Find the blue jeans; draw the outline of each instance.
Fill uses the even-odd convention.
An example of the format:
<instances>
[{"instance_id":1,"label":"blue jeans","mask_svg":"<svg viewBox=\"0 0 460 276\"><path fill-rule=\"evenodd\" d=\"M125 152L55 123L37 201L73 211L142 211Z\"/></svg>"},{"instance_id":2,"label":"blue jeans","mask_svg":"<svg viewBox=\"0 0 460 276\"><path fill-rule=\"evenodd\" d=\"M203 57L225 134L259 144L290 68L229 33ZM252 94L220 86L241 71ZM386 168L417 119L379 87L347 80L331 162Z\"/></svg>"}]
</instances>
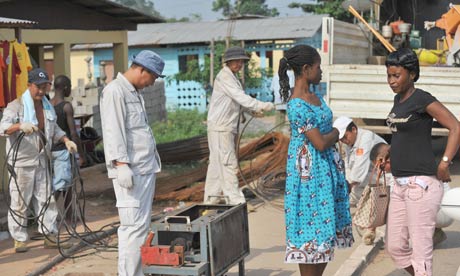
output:
<instances>
[{"instance_id":1,"label":"blue jeans","mask_svg":"<svg viewBox=\"0 0 460 276\"><path fill-rule=\"evenodd\" d=\"M65 190L71 186L72 182L71 160L71 156L67 150L63 150L59 151L52 151L53 162L52 160L53 168L53 180L52 184L53 192L57 191L61 191Z\"/></svg>"}]
</instances>

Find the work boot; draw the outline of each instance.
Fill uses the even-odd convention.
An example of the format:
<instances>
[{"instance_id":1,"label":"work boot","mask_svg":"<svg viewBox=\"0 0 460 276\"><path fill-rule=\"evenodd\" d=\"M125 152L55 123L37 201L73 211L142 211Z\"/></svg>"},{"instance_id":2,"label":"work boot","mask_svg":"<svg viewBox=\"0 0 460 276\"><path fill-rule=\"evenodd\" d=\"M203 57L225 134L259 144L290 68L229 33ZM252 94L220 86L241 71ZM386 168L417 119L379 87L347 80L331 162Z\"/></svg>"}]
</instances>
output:
<instances>
[{"instance_id":1,"label":"work boot","mask_svg":"<svg viewBox=\"0 0 460 276\"><path fill-rule=\"evenodd\" d=\"M376 235L375 229L367 229L363 236L363 243L367 245L372 245L374 242Z\"/></svg>"},{"instance_id":2,"label":"work boot","mask_svg":"<svg viewBox=\"0 0 460 276\"><path fill-rule=\"evenodd\" d=\"M60 242L58 247L58 243L56 242L54 237L45 237L44 242L44 248L47 249L58 249L59 247L62 249L68 249L73 246L73 244L69 242Z\"/></svg>"},{"instance_id":3,"label":"work boot","mask_svg":"<svg viewBox=\"0 0 460 276\"><path fill-rule=\"evenodd\" d=\"M435 230L433 236L433 245L436 245L446 240L447 238L447 237L444 231L440 228L435 228Z\"/></svg>"},{"instance_id":4,"label":"work boot","mask_svg":"<svg viewBox=\"0 0 460 276\"><path fill-rule=\"evenodd\" d=\"M29 249L26 244L25 242L14 240L14 244L15 252L18 253L23 253L28 251Z\"/></svg>"}]
</instances>

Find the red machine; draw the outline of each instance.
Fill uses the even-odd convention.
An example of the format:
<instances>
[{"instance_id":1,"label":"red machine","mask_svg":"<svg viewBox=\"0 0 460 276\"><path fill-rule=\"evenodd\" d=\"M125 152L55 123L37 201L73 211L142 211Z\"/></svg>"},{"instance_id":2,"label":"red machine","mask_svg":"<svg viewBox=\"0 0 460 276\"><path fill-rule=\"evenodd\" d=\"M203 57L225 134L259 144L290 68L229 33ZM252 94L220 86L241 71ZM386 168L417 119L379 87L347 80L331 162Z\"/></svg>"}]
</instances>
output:
<instances>
[{"instance_id":1,"label":"red machine","mask_svg":"<svg viewBox=\"0 0 460 276\"><path fill-rule=\"evenodd\" d=\"M173 266L180 266L184 264L184 247L175 245L175 246L158 245L152 246L151 243L154 236L154 232L150 232L147 238L145 244L141 248L141 259L143 265L150 265Z\"/></svg>"}]
</instances>

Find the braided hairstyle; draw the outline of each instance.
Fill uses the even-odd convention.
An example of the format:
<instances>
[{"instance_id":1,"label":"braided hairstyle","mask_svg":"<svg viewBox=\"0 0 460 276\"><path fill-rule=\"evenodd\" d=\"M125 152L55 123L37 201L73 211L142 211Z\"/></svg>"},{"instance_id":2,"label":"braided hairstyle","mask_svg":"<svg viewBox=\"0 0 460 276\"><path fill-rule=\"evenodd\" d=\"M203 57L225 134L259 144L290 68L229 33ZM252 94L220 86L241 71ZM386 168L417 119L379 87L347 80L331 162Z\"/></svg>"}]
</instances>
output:
<instances>
[{"instance_id":1,"label":"braided hairstyle","mask_svg":"<svg viewBox=\"0 0 460 276\"><path fill-rule=\"evenodd\" d=\"M403 67L411 73L415 73L415 77L413 81L416 82L419 78L420 71L419 62L418 58L415 52L408 48L401 48L389 54L386 60L385 64L387 68L391 66Z\"/></svg>"},{"instance_id":2,"label":"braided hairstyle","mask_svg":"<svg viewBox=\"0 0 460 276\"><path fill-rule=\"evenodd\" d=\"M279 92L282 99L284 103L289 99L290 95L290 91L289 78L287 74L287 70L292 69L296 78L302 75L302 70L304 65L312 65L320 58L319 54L316 49L310 46L306 45L297 45L285 52L284 57L280 59L278 74L279 76L280 91Z\"/></svg>"}]
</instances>

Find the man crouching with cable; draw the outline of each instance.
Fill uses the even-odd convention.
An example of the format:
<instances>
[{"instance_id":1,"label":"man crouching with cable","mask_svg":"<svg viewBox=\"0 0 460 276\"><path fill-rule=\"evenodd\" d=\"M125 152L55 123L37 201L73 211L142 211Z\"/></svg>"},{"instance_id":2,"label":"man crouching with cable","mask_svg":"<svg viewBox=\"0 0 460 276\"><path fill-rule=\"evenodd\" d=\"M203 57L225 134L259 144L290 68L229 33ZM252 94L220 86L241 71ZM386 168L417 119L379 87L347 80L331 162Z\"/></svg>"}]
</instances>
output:
<instances>
[{"instance_id":1,"label":"man crouching with cable","mask_svg":"<svg viewBox=\"0 0 460 276\"><path fill-rule=\"evenodd\" d=\"M46 72L39 67L28 72L28 88L21 97L9 103L4 111L0 124L0 136L7 136L6 148L8 167L10 177L9 188L11 200L8 215L8 223L9 231L14 240L15 253L29 251L26 243L28 239L27 226L27 210L33 209L38 222L38 231L45 236L44 248L57 248L57 242L54 236L57 232L56 219L58 214L56 204L51 189L50 163L51 149L52 143L63 142L69 152L75 153L78 149L74 142L70 141L56 123L56 113L45 95L49 88L51 83ZM64 248L70 244L59 244Z\"/></svg>"}]
</instances>

